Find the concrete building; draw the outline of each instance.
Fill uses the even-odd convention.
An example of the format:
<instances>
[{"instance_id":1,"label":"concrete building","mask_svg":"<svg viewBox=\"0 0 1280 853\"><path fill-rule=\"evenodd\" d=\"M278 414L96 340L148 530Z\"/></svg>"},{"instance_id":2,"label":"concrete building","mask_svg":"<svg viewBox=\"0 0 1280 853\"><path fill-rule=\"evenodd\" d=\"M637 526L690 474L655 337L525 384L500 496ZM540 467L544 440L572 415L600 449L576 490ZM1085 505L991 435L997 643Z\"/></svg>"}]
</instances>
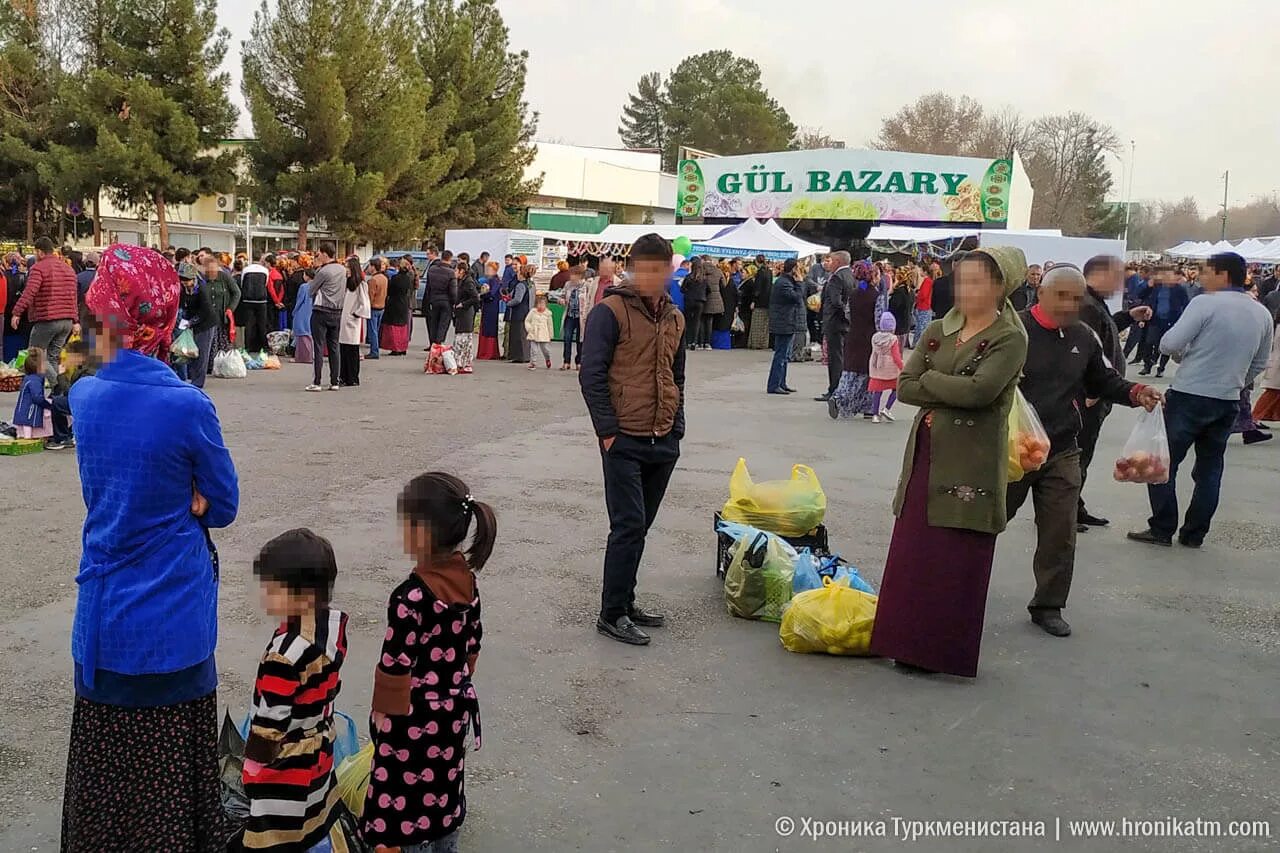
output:
<instances>
[{"instance_id":1,"label":"concrete building","mask_svg":"<svg viewBox=\"0 0 1280 853\"><path fill-rule=\"evenodd\" d=\"M659 153L655 151L597 148L538 141L535 157L524 173L527 180L541 178L540 190L520 213L521 225L532 229L595 235L611 224L667 224L674 223L675 175L662 173ZM231 194L206 195L189 204L169 204L167 210L170 244L193 249L204 246L233 253L245 250L249 239L254 257L265 251L296 248L297 223L274 220L258 210L249 215L249 200ZM158 227L152 211L134 206L116 205L104 194L101 202L104 242L127 242L150 246L159 242ZM313 220L308 230L310 241L332 238L322 222ZM239 139L223 141L222 148L242 151L247 140ZM84 246L93 241L91 232L77 242Z\"/></svg>"},{"instance_id":2,"label":"concrete building","mask_svg":"<svg viewBox=\"0 0 1280 853\"><path fill-rule=\"evenodd\" d=\"M539 194L529 200L523 224L530 229L589 234L597 234L610 224L666 224L674 222L675 175L662 173L660 152L654 151L599 148L538 141L536 156L524 173L527 180L542 178Z\"/></svg>"}]
</instances>

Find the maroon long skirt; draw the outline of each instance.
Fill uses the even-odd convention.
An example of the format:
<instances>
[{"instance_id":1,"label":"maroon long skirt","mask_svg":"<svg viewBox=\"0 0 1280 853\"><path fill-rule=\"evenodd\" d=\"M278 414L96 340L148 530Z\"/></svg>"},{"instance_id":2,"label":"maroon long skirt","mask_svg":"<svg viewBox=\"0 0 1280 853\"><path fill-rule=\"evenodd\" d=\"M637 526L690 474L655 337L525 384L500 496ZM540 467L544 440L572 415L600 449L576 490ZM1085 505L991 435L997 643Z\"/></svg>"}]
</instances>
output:
<instances>
[{"instance_id":1,"label":"maroon long skirt","mask_svg":"<svg viewBox=\"0 0 1280 853\"><path fill-rule=\"evenodd\" d=\"M932 671L967 677L976 677L988 588L996 544L996 535L967 530L929 526L927 514L930 462L930 430L923 423L918 432L913 467L900 517L896 521L881 586L871 644L871 653Z\"/></svg>"},{"instance_id":2,"label":"maroon long skirt","mask_svg":"<svg viewBox=\"0 0 1280 853\"><path fill-rule=\"evenodd\" d=\"M500 360L499 344L497 336L492 337L481 335L479 338L479 344L476 356L476 360Z\"/></svg>"},{"instance_id":3,"label":"maroon long skirt","mask_svg":"<svg viewBox=\"0 0 1280 853\"><path fill-rule=\"evenodd\" d=\"M394 325L384 324L380 331L381 336L380 347L391 352L407 352L410 340L409 325Z\"/></svg>"}]
</instances>

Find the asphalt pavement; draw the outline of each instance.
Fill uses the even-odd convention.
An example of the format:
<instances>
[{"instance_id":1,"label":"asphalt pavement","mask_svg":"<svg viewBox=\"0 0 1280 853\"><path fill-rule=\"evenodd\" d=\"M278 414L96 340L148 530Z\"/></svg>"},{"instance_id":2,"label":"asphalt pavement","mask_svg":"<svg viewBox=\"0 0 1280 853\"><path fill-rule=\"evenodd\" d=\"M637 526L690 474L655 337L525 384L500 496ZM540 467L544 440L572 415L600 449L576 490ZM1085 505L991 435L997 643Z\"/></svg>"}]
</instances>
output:
<instances>
[{"instance_id":1,"label":"asphalt pavement","mask_svg":"<svg viewBox=\"0 0 1280 853\"><path fill-rule=\"evenodd\" d=\"M471 378L422 375L420 355L364 363L361 389L303 394L310 370L297 366L208 383L241 477L239 521L215 535L222 559L219 702L238 718L248 707L256 662L273 628L258 606L250 563L260 545L283 530L304 524L333 539L341 570L334 603L350 612L350 648L338 707L364 720L388 593L409 571L394 513L396 493L412 475L435 468L455 472L498 511L500 532L493 559L480 578L486 637L476 676L486 739L468 762L469 807L463 845L470 851L1259 850L1280 848L1280 602L1279 441L1247 448L1232 440L1221 509L1204 550L1158 549L1127 543L1122 532L1145 525L1146 491L1108 475L1135 416L1119 408L1107 423L1086 497L1113 526L1081 535L1068 617L1075 636L1052 639L1027 622L1034 530L1028 505L999 542L978 679L904 675L885 661L790 654L779 645L776 627L728 616L716 577L712 515L726 500L729 475L741 455L757 479L782 479L795 462L814 466L826 490L832 545L878 584L892 526L890 507L912 411L901 405L898 423L833 422L811 398L825 387L825 367L793 364L791 398L764 394L769 355L734 351L689 354L688 438L640 571L640 600L667 611L669 624L647 649L624 647L595 634L605 518L598 451L573 374L482 362ZM72 691L69 642L83 509L73 453L47 453L0 462L0 851L56 850ZM1269 821L1270 838L1135 838L1084 841L1074 820L1127 820ZM1179 829L1144 823L1135 832Z\"/></svg>"}]
</instances>

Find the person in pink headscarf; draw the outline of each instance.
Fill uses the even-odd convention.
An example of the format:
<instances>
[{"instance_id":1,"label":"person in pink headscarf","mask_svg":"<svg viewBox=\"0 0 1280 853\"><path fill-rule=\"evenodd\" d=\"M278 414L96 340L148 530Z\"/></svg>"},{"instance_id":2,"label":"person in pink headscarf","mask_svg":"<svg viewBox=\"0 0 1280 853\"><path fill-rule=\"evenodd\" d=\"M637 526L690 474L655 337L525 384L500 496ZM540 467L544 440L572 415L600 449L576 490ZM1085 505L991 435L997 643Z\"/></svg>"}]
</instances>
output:
<instances>
[{"instance_id":1,"label":"person in pink headscarf","mask_svg":"<svg viewBox=\"0 0 1280 853\"><path fill-rule=\"evenodd\" d=\"M216 664L218 564L209 530L230 525L238 510L238 480L213 404L203 391L181 381L166 362L181 296L176 271L157 252L136 246L116 245L107 248L86 297L94 349L104 363L95 375L79 379L68 392L81 486L86 509L72 645L76 691L63 803L62 850L66 853L114 850L180 850L205 853L225 850L226 835L220 796L217 747Z\"/></svg>"}]
</instances>

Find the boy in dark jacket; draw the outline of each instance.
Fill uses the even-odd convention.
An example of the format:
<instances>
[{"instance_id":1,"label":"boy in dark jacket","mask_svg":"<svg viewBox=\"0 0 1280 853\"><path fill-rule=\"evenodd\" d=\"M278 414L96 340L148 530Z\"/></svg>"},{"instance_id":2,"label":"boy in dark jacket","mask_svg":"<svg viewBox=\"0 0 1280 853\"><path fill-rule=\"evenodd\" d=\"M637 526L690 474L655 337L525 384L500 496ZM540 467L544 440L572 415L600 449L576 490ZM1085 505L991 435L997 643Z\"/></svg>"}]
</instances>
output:
<instances>
[{"instance_id":1,"label":"boy in dark jacket","mask_svg":"<svg viewBox=\"0 0 1280 853\"><path fill-rule=\"evenodd\" d=\"M1073 571L1081 477L1079 437L1087 398L1152 410L1161 400L1161 394L1151 387L1127 382L1110 363L1094 330L1078 321L1086 292L1085 278L1076 267L1063 264L1046 274L1039 288L1037 305L1020 315L1028 334L1028 351L1020 390L1037 412L1051 441L1049 457L1041 468L1008 485L1006 498L1008 519L1012 519L1029 494L1034 496L1037 546L1033 564L1037 590L1028 607L1033 622L1052 636L1065 637L1072 631L1060 614L1068 598Z\"/></svg>"},{"instance_id":2,"label":"boy in dark jacket","mask_svg":"<svg viewBox=\"0 0 1280 853\"><path fill-rule=\"evenodd\" d=\"M635 587L647 531L652 525L679 457L679 444L684 434L685 320L666 294L673 254L670 243L655 233L638 238L629 255L635 269L630 283L612 287L588 316L581 357L580 385L598 437L603 461L605 496L610 528L604 563L604 579L598 631L623 643L646 646L651 640L641 627L662 627L665 617L636 606Z\"/></svg>"}]
</instances>

